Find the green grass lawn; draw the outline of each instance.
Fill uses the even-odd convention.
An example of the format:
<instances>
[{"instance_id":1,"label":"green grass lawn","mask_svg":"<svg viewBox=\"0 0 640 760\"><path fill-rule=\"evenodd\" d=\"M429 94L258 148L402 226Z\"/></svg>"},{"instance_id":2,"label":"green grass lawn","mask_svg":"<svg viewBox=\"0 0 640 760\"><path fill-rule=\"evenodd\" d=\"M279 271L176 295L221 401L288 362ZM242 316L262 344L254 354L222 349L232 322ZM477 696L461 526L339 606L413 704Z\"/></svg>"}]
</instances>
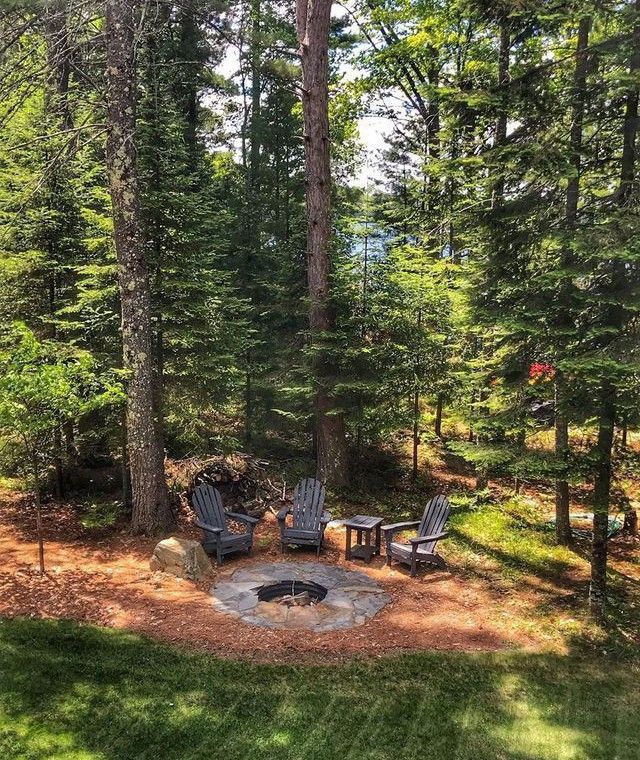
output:
<instances>
[{"instance_id":1,"label":"green grass lawn","mask_svg":"<svg viewBox=\"0 0 640 760\"><path fill-rule=\"evenodd\" d=\"M429 653L329 666L278 666L226 661L165 647L126 633L52 621L0 620L0 758L34 760L126 759L255 758L368 758L417 758L469 760L597 759L636 760L640 757L640 695L638 663L600 659L596 663L578 657L511 652L499 654Z\"/></svg>"}]
</instances>

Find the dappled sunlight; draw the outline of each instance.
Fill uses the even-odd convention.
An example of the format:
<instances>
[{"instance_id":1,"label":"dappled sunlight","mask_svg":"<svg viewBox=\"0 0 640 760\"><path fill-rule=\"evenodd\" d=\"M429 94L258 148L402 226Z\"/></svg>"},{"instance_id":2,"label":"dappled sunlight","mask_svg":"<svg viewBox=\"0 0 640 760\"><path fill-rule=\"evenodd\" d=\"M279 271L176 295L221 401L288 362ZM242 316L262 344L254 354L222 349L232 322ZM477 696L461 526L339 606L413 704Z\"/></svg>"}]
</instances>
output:
<instances>
[{"instance_id":1,"label":"dappled sunlight","mask_svg":"<svg viewBox=\"0 0 640 760\"><path fill-rule=\"evenodd\" d=\"M593 760L634 760L640 750L637 715L640 695L635 687L638 666L594 662L551 654L429 653L382 658L324 667L260 665L181 653L129 634L50 621L6 621L0 624L0 666L5 676L0 684L0 747L13 746L26 757L83 760L123 760L161 757L165 760L182 760L191 756L297 758L328 757L381 758L422 756L426 745L437 760Z\"/></svg>"},{"instance_id":2,"label":"dappled sunlight","mask_svg":"<svg viewBox=\"0 0 640 760\"><path fill-rule=\"evenodd\" d=\"M557 706L550 704L543 706L535 702L535 694L530 693L530 686L519 675L511 673L502 677L499 688L504 707L510 719L510 723L494 727L491 733L497 743L517 752L519 757L535 760L542 757L556 760L581 760L602 749L596 737L579 728L558 724L554 719Z\"/></svg>"}]
</instances>

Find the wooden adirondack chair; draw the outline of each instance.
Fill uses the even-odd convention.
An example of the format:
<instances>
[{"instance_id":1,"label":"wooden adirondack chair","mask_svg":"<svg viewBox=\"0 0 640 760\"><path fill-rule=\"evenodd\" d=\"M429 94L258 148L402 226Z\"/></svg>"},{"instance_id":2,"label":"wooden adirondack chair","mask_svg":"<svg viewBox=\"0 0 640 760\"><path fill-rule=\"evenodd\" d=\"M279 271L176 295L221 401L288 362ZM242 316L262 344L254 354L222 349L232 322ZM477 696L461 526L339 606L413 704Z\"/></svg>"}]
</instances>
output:
<instances>
[{"instance_id":1,"label":"wooden adirondack chair","mask_svg":"<svg viewBox=\"0 0 640 760\"><path fill-rule=\"evenodd\" d=\"M294 491L293 505L283 507L277 515L280 528L281 540L281 549L284 554L285 545L298 545L315 546L319 557L322 545L325 528L332 518L330 514L323 510L325 495L325 488L320 482L312 478L307 478L300 481ZM292 517L291 524L287 524L287 517L290 513Z\"/></svg>"},{"instance_id":2,"label":"wooden adirondack chair","mask_svg":"<svg viewBox=\"0 0 640 760\"><path fill-rule=\"evenodd\" d=\"M387 565L390 565L393 559L411 566L411 576L415 576L417 563L421 562L433 564L440 568L446 568L444 560L436 552L436 546L438 541L447 537L448 533L443 531L450 512L450 505L448 499L443 495L438 495L430 500L427 504L421 521L404 522L382 526L386 545ZM394 534L417 527L417 535L406 543L394 541Z\"/></svg>"},{"instance_id":3,"label":"wooden adirondack chair","mask_svg":"<svg viewBox=\"0 0 640 760\"><path fill-rule=\"evenodd\" d=\"M234 552L245 550L250 553L252 548L253 532L258 519L243 514L225 511L219 491L208 483L202 483L193 490L192 503L198 518L193 523L203 530L204 535L202 545L207 553L216 555L216 560L218 565L222 564L224 555ZM231 533L228 528L228 520L232 520L242 523L246 526L246 533Z\"/></svg>"}]
</instances>

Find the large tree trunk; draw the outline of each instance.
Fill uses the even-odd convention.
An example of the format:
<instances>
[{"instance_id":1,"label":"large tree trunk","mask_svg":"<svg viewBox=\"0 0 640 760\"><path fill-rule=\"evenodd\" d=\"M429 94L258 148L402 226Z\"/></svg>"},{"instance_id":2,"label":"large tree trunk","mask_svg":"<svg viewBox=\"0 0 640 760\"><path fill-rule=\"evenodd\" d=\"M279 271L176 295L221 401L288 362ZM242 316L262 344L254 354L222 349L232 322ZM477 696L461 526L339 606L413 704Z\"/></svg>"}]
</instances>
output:
<instances>
[{"instance_id":1,"label":"large tree trunk","mask_svg":"<svg viewBox=\"0 0 640 760\"><path fill-rule=\"evenodd\" d=\"M617 388L610 380L604 380L601 391L597 452L597 460L594 489L594 511L590 591L589 595L591 611L598 615L604 612L606 597L607 546L609 502L612 472L612 452L616 415ZM636 83L640 65L640 0L634 0L635 15L632 50L629 68L631 87L627 93L623 132L623 146L618 194L618 206L623 209L629 202L635 185L636 141L637 135L640 88ZM626 280L625 264L618 259L612 263L611 291L614 298L624 289ZM607 320L607 326L617 332L623 327L626 317L625 311L618 302L611 306Z\"/></svg>"},{"instance_id":2,"label":"large tree trunk","mask_svg":"<svg viewBox=\"0 0 640 760\"><path fill-rule=\"evenodd\" d=\"M565 211L565 225L569 234L575 229L577 218L579 198L583 128L588 67L588 48L591 25L591 18L587 16L580 20L578 34L573 86L572 120L570 134L570 155L573 172L568 182ZM569 421L566 408L565 382L559 375L556 384L555 423L555 452L565 469L568 467L570 450L569 437ZM572 539L570 523L570 499L569 486L565 472L563 477L557 479L555 486L556 536L558 543L568 545ZM566 246L563 252L562 267L567 270L573 258L570 246ZM567 283L562 289L559 300L569 300ZM564 325L568 325L570 316L563 312L560 322Z\"/></svg>"},{"instance_id":3,"label":"large tree trunk","mask_svg":"<svg viewBox=\"0 0 640 760\"><path fill-rule=\"evenodd\" d=\"M151 297L149 275L144 255L145 249L141 227L135 156L136 97L134 43L137 12L137 0L107 0L106 27L108 113L107 164L113 211L114 236L118 265L118 280L121 304L123 345L123 365L129 373L127 407L127 434L132 486L132 531L150 534L167 528L173 522L164 472L164 453L161 429L154 401L153 340L151 321Z\"/></svg>"},{"instance_id":4,"label":"large tree trunk","mask_svg":"<svg viewBox=\"0 0 640 760\"><path fill-rule=\"evenodd\" d=\"M328 352L322 350L322 343L335 327L330 301L330 265L329 250L331 231L330 200L330 154L328 112L328 41L332 0L297 0L296 19L302 66L302 101L304 132L307 212L307 260L310 303L310 328L315 351L314 370L316 385L315 409L316 413L317 476L331 485L338 486L347 482L347 450L343 415L336 409L335 390L335 365Z\"/></svg>"},{"instance_id":5,"label":"large tree trunk","mask_svg":"<svg viewBox=\"0 0 640 760\"><path fill-rule=\"evenodd\" d=\"M250 299L254 316L259 312L259 287L255 272L261 252L261 229L262 225L261 200L261 181L262 177L261 156L262 130L261 95L262 85L262 66L261 35L262 13L261 0L251 0L249 12L251 29L249 50L251 79L251 116L249 124L249 162L246 172L246 188L245 192L246 208L245 214L246 224L246 256L243 268L244 287L245 293ZM252 444L254 423L254 395L253 382L256 369L252 348L248 347L246 356L244 435L246 448L250 449Z\"/></svg>"}]
</instances>

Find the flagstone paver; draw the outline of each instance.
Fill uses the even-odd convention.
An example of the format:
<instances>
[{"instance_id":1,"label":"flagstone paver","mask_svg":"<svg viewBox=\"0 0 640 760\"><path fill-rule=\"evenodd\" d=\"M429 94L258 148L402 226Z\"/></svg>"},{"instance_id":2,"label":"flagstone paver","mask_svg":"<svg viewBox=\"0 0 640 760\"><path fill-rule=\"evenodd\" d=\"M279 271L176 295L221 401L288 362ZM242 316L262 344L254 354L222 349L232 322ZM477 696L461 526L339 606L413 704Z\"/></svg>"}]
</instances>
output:
<instances>
[{"instance_id":1,"label":"flagstone paver","mask_svg":"<svg viewBox=\"0 0 640 760\"><path fill-rule=\"evenodd\" d=\"M237 617L250 624L270 628L315 631L319 632L343 629L362 624L379 612L392 598L364 573L313 562L292 563L288 562L258 564L248 569L240 569L223 579L211 589L214 607L218 610ZM311 606L289 607L273 602L260 602L256 591L263 585L289 579L312 581L327 588L327 594L321 602Z\"/></svg>"}]
</instances>

